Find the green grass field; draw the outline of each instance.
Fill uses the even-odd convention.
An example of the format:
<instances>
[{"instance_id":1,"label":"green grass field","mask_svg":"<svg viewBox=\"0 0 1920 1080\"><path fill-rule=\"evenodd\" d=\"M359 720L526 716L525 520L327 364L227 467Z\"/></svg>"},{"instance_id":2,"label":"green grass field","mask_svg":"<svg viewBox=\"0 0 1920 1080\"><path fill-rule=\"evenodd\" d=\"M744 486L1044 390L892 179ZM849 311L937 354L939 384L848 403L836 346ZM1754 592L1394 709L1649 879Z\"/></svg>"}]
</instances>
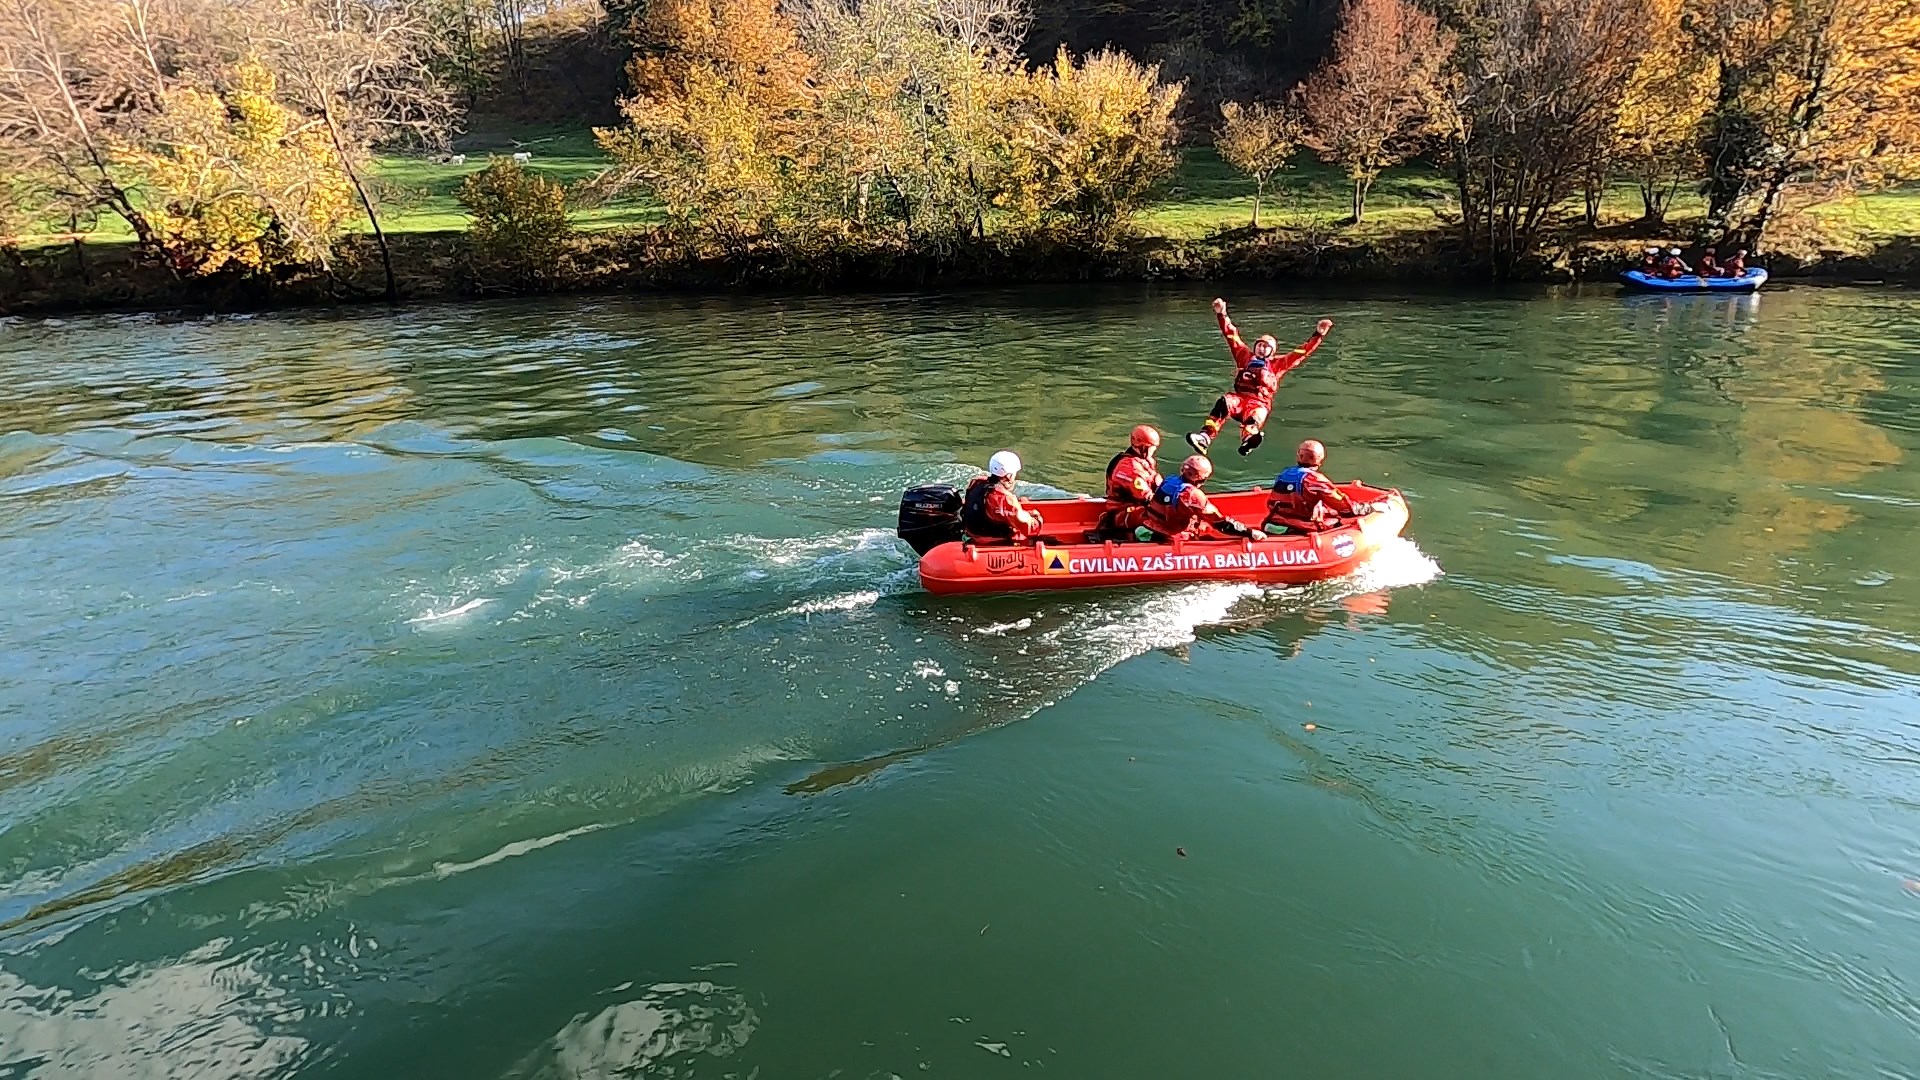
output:
<instances>
[{"instance_id":1,"label":"green grass field","mask_svg":"<svg viewBox=\"0 0 1920 1080\"><path fill-rule=\"evenodd\" d=\"M442 164L427 156L391 156L379 158L376 171L389 209L381 224L391 232L423 232L461 230L467 227L467 217L454 196L464 176L484 170L490 156L508 156L517 151L531 154L528 169L567 185L590 179L610 164L587 129L513 129L471 133L457 142L454 150L467 156L464 165ZM580 211L573 216L578 227L589 229L651 224L660 220L656 207L636 198Z\"/></svg>"},{"instance_id":2,"label":"green grass field","mask_svg":"<svg viewBox=\"0 0 1920 1080\"><path fill-rule=\"evenodd\" d=\"M466 155L464 164L442 163L427 155L394 155L377 158L374 176L383 208L381 225L392 233L458 231L468 222L454 195L464 177L485 168L489 155L531 154L530 169L569 185L590 178L609 165L589 131L576 128L499 127L473 131L456 142L455 150ZM1305 154L1274 178L1262 207L1262 225L1322 226L1349 238L1370 241L1434 228L1453 207L1452 184L1443 174L1423 166L1390 170L1374 187L1363 224L1351 225L1349 184L1341 171ZM1152 234L1189 239L1250 224L1255 186L1204 147L1186 151L1180 168L1138 220L1140 228ZM1892 237L1920 235L1920 184L1817 207L1812 213L1820 230L1836 243L1860 245ZM657 208L641 197L576 211L575 224L584 230L653 224L661 220ZM1611 225L1631 222L1640 216L1639 196L1631 184L1612 187L1603 205L1603 220ZM1670 235L1682 235L1703 209L1698 197L1683 194L1670 214ZM118 219L103 219L89 239L111 242L129 237ZM45 233L64 234L65 222L48 222Z\"/></svg>"}]
</instances>

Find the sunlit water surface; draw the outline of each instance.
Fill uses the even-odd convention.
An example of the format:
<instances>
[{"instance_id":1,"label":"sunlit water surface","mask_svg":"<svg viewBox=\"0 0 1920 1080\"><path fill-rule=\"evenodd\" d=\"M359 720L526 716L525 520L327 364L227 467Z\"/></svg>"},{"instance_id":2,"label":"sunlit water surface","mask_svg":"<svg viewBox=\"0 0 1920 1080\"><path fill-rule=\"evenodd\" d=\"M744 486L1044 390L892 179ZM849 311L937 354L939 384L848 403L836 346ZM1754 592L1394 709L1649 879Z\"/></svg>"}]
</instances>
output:
<instances>
[{"instance_id":1,"label":"sunlit water surface","mask_svg":"<svg viewBox=\"0 0 1920 1080\"><path fill-rule=\"evenodd\" d=\"M1220 455L1222 485L1269 479L1301 436L1329 444L1332 474L1402 487L1414 508L1409 538L1355 579L1278 592L1240 586L944 600L924 596L890 524L900 488L964 477L995 448L1019 448L1037 492L1088 491L1133 422L1190 429L1227 373L1203 293L1081 289L882 299L594 300L178 323L126 317L0 326L0 1075L11 1077L984 1077L1038 1070L1076 1077L1916 1077L1920 1059L1920 298L1894 292L1788 289L1749 298L1237 296L1243 326L1295 339L1327 313L1334 337L1283 389L1273 439L1252 460Z\"/></svg>"}]
</instances>

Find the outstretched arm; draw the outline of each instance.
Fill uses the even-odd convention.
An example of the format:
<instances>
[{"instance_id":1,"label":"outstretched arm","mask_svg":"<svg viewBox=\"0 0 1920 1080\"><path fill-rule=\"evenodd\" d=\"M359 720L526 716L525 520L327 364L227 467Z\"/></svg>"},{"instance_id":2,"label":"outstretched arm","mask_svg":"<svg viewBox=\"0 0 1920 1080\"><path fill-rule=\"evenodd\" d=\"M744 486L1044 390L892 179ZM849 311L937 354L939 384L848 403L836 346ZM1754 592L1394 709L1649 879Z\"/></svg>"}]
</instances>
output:
<instances>
[{"instance_id":1,"label":"outstretched arm","mask_svg":"<svg viewBox=\"0 0 1920 1080\"><path fill-rule=\"evenodd\" d=\"M1297 367L1315 352L1332 327L1332 320L1323 318L1317 325L1314 333L1300 346L1269 361L1269 368L1279 374L1284 374Z\"/></svg>"},{"instance_id":2,"label":"outstretched arm","mask_svg":"<svg viewBox=\"0 0 1920 1080\"><path fill-rule=\"evenodd\" d=\"M1243 340L1237 328L1228 315L1226 301L1217 298L1213 303L1213 310L1216 315L1220 331L1227 342L1237 366L1244 366L1252 356L1252 350Z\"/></svg>"}]
</instances>

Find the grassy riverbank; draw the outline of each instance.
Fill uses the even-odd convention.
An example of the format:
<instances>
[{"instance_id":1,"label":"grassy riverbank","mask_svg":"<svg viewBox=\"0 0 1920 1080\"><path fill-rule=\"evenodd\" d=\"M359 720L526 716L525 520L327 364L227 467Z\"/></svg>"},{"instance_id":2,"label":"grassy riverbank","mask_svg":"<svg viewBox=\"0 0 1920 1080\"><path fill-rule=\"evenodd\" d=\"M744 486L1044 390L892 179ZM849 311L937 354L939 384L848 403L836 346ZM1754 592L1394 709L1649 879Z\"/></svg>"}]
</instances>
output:
<instances>
[{"instance_id":1,"label":"grassy riverbank","mask_svg":"<svg viewBox=\"0 0 1920 1080\"><path fill-rule=\"evenodd\" d=\"M1092 243L1063 232L1002 233L928 252L887 237L720 249L691 244L663 234L658 208L643 197L575 209L569 254L541 286L548 289L793 287L852 288L1083 279L1155 280L1310 277L1373 280L1461 277L1453 230L1457 207L1449 178L1425 165L1392 170L1378 182L1363 222L1351 222L1347 182L1340 172L1305 155L1277 177L1261 206L1262 229L1250 228L1255 188L1208 149L1194 147L1124 239ZM49 224L49 235L23 238L21 261L0 284L0 310L31 311L176 307L252 307L348 301L380 294L378 261L365 235L344 244L346 270L333 280L291 277L273 282L180 282L133 261L126 233L104 226L78 239ZM608 164L585 129L510 128L475 132L462 140L463 164L412 155L381 158L376 171L403 293L418 299L515 291L471 272L465 257L466 216L454 196L463 178L485 167L489 154L529 153L531 170L568 185L590 178ZM1920 275L1920 187L1912 186L1822 206L1779 229L1769 264L1779 273L1910 279ZM1685 242L1704 211L1698 199L1682 196L1663 227L1640 222L1638 194L1629 184L1609 191L1598 231L1571 230L1555 239L1526 275L1542 280L1606 278L1644 242Z\"/></svg>"}]
</instances>

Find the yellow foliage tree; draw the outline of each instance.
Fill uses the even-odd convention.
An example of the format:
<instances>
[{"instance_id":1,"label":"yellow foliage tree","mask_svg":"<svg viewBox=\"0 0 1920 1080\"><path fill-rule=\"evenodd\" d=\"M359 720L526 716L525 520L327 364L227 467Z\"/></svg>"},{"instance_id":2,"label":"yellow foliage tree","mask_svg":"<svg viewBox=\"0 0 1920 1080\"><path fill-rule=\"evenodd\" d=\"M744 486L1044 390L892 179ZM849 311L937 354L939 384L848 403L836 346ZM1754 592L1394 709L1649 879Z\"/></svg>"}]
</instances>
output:
<instances>
[{"instance_id":1,"label":"yellow foliage tree","mask_svg":"<svg viewBox=\"0 0 1920 1080\"><path fill-rule=\"evenodd\" d=\"M1254 180L1257 187L1252 210L1252 227L1259 229L1261 204L1268 184L1274 174L1285 167L1296 152L1304 134L1304 124L1297 112L1284 106L1261 102L1246 106L1236 102L1227 102L1221 106L1222 120L1214 135L1215 150L1227 164Z\"/></svg>"},{"instance_id":2,"label":"yellow foliage tree","mask_svg":"<svg viewBox=\"0 0 1920 1080\"><path fill-rule=\"evenodd\" d=\"M141 143L114 146L115 165L138 177L149 207L147 216L165 254L179 271L204 275L230 268L259 273L283 264L311 265L330 271L333 239L354 210L354 195L328 135L276 100L275 74L251 59L236 65L225 85L215 89L183 84L166 89L159 111Z\"/></svg>"},{"instance_id":3,"label":"yellow foliage tree","mask_svg":"<svg viewBox=\"0 0 1920 1080\"><path fill-rule=\"evenodd\" d=\"M1001 113L1006 161L1001 204L1024 220L1064 219L1100 235L1126 225L1153 187L1176 167L1177 109L1184 85L1161 83L1158 66L1144 66L1113 49L1095 53L1077 65L1063 46L1051 66L1010 79Z\"/></svg>"},{"instance_id":4,"label":"yellow foliage tree","mask_svg":"<svg viewBox=\"0 0 1920 1080\"><path fill-rule=\"evenodd\" d=\"M829 204L850 206L853 219L866 223L877 192L879 209L899 217L910 237L937 242L949 235L983 234L1000 157L992 111L1026 30L1026 12L1019 0L790 0L782 8L794 14L804 46L820 60L814 77L819 93L816 131L805 143L807 174Z\"/></svg>"},{"instance_id":5,"label":"yellow foliage tree","mask_svg":"<svg viewBox=\"0 0 1920 1080\"><path fill-rule=\"evenodd\" d=\"M735 242L773 223L782 201L781 175L792 154L791 128L760 110L748 92L727 82L715 68L703 65L689 69L677 94L636 98L624 105L628 126L596 132L601 145L626 171L628 176L659 199L670 222L683 227L700 227Z\"/></svg>"},{"instance_id":6,"label":"yellow foliage tree","mask_svg":"<svg viewBox=\"0 0 1920 1080\"><path fill-rule=\"evenodd\" d=\"M1807 193L1809 203L1849 192L1861 185L1912 176L1920 156L1920 0L1689 0L1686 15L1695 43L1716 62L1715 101L1706 138L1710 229L1738 228L1758 252L1768 226L1786 206L1790 191Z\"/></svg>"},{"instance_id":7,"label":"yellow foliage tree","mask_svg":"<svg viewBox=\"0 0 1920 1080\"><path fill-rule=\"evenodd\" d=\"M650 5L636 32L650 50L634 59L629 70L638 93L621 105L628 124L619 128L596 130L596 138L618 167L599 185L604 191L636 183L659 197L671 222L682 227L701 227L734 242L771 225L786 202L782 179L793 171L814 94L809 80L815 61L799 47L792 25L771 0L664 0Z\"/></svg>"},{"instance_id":8,"label":"yellow foliage tree","mask_svg":"<svg viewBox=\"0 0 1920 1080\"><path fill-rule=\"evenodd\" d=\"M483 171L466 176L455 196L471 218L467 241L476 271L502 278L515 285L542 285L553 278L571 231L564 186L533 172L509 158L494 157Z\"/></svg>"},{"instance_id":9,"label":"yellow foliage tree","mask_svg":"<svg viewBox=\"0 0 1920 1080\"><path fill-rule=\"evenodd\" d=\"M815 59L800 47L795 27L775 0L650 0L634 32L639 46L628 72L637 98L662 99L685 93L692 78L714 75L757 108L778 114L807 104L807 82L813 71Z\"/></svg>"},{"instance_id":10,"label":"yellow foliage tree","mask_svg":"<svg viewBox=\"0 0 1920 1080\"><path fill-rule=\"evenodd\" d=\"M1642 198L1644 221L1660 223L1684 181L1697 176L1700 164L1699 139L1705 117L1712 104L1711 59L1700 50L1690 47L1682 27L1682 9L1686 0L1647 0L1645 28L1647 47L1636 62L1621 100L1612 153L1615 165L1637 183Z\"/></svg>"}]
</instances>

